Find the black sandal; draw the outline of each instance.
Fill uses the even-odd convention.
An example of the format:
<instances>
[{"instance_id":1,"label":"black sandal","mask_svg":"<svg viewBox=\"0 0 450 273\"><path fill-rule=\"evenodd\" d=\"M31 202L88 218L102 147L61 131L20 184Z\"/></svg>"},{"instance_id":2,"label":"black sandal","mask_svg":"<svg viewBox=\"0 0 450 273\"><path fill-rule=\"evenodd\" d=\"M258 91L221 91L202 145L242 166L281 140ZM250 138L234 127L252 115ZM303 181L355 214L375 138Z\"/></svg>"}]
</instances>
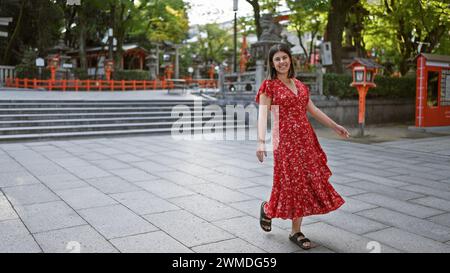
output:
<instances>
[{"instance_id":1,"label":"black sandal","mask_svg":"<svg viewBox=\"0 0 450 273\"><path fill-rule=\"evenodd\" d=\"M262 201L260 212L260 225L262 229L266 232L270 232L271 230L271 218L267 217L267 216L264 211L264 206L266 203L266 201L264 201L263 203Z\"/></svg>"},{"instance_id":2,"label":"black sandal","mask_svg":"<svg viewBox=\"0 0 450 273\"><path fill-rule=\"evenodd\" d=\"M308 250L312 248L312 245L310 240L301 232L298 232L293 235L290 234L289 237L290 240L295 243L300 247L305 250ZM304 245L309 242L309 246ZM302 237L304 238L300 239L298 239Z\"/></svg>"}]
</instances>

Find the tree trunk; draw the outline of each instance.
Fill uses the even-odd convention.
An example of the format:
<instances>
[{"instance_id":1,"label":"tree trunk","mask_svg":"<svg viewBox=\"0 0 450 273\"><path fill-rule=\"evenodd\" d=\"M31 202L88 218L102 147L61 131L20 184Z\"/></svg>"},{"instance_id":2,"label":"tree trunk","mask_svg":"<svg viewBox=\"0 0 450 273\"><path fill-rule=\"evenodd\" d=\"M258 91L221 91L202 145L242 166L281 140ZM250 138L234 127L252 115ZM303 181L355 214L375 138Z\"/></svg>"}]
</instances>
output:
<instances>
[{"instance_id":1,"label":"tree trunk","mask_svg":"<svg viewBox=\"0 0 450 273\"><path fill-rule=\"evenodd\" d=\"M303 42L302 33L302 32L298 30L297 29L297 34L301 48L302 48L306 56L307 63L309 63L309 56L307 48L306 49Z\"/></svg>"},{"instance_id":2,"label":"tree trunk","mask_svg":"<svg viewBox=\"0 0 450 273\"><path fill-rule=\"evenodd\" d=\"M253 8L254 13L255 25L257 38L259 39L262 33L262 30L260 24L260 6L258 0L246 0Z\"/></svg>"},{"instance_id":3,"label":"tree trunk","mask_svg":"<svg viewBox=\"0 0 450 273\"><path fill-rule=\"evenodd\" d=\"M86 45L87 27L81 11L78 15L79 21L78 19L79 33L79 50L80 64L80 68L86 70L88 69L87 60Z\"/></svg>"},{"instance_id":4,"label":"tree trunk","mask_svg":"<svg viewBox=\"0 0 450 273\"><path fill-rule=\"evenodd\" d=\"M126 11L126 6L122 3L120 7L118 18L120 20L115 20L116 18L114 17L115 22L114 23L114 35L116 38L117 42L117 46L116 51L114 55L115 70L122 70L123 46L125 38L126 27L127 21L130 18L124 18L124 15ZM115 7L114 10L115 12Z\"/></svg>"},{"instance_id":5,"label":"tree trunk","mask_svg":"<svg viewBox=\"0 0 450 273\"><path fill-rule=\"evenodd\" d=\"M347 15L351 7L356 4L360 0L331 0L331 5L330 10L328 14L328 21L326 29L326 35L325 40L331 42L332 56L333 60L333 64L330 68L330 72L338 73L342 74L344 71L342 63L342 47L343 33L345 25Z\"/></svg>"},{"instance_id":6,"label":"tree trunk","mask_svg":"<svg viewBox=\"0 0 450 273\"><path fill-rule=\"evenodd\" d=\"M27 2L26 0L22 0L20 11L15 28L7 45L6 48L3 58L3 63L5 64L9 64L11 56L11 50L14 43L18 34L19 33L22 26L23 17L24 15L25 5Z\"/></svg>"}]
</instances>

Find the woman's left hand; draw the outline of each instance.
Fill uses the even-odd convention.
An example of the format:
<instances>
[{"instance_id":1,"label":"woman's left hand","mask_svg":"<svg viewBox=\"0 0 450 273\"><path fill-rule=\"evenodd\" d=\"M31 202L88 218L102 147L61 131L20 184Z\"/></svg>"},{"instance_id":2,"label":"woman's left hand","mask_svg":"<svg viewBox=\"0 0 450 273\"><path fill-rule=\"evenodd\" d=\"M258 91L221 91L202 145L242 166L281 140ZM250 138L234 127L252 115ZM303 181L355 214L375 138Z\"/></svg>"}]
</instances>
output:
<instances>
[{"instance_id":1,"label":"woman's left hand","mask_svg":"<svg viewBox=\"0 0 450 273\"><path fill-rule=\"evenodd\" d=\"M350 137L350 133L347 130L347 129L342 126L338 125L336 125L333 129L336 133L339 136L343 138L348 138Z\"/></svg>"}]
</instances>

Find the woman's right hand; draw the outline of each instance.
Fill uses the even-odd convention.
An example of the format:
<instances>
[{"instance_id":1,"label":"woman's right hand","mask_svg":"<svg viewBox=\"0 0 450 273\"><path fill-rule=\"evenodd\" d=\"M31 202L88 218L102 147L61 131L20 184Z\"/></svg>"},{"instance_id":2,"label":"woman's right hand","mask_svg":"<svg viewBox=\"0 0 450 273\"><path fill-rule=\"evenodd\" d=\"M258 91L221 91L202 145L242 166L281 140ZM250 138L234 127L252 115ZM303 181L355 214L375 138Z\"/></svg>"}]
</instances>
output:
<instances>
[{"instance_id":1,"label":"woman's right hand","mask_svg":"<svg viewBox=\"0 0 450 273\"><path fill-rule=\"evenodd\" d=\"M264 156L267 157L267 153L265 144L263 143L258 143L257 152L256 150L256 155L258 159L261 163L264 161Z\"/></svg>"}]
</instances>

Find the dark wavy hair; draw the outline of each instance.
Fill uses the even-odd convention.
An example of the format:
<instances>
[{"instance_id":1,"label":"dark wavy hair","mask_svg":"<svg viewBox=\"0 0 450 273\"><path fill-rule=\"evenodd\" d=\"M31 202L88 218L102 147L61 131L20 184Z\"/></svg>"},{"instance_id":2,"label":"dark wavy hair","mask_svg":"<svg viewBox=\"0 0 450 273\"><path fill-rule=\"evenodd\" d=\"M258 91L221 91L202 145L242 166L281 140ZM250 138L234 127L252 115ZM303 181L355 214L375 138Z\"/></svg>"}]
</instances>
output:
<instances>
[{"instance_id":1,"label":"dark wavy hair","mask_svg":"<svg viewBox=\"0 0 450 273\"><path fill-rule=\"evenodd\" d=\"M282 43L278 43L280 44L276 44L269 49L269 51L267 63L268 68L267 79L271 80L277 78L277 72L274 66L273 62L273 58L276 53L280 51L286 53L288 56L290 60L290 67L288 73L288 78L294 78L295 76L295 71L293 63L292 56L290 49L287 44Z\"/></svg>"}]
</instances>

